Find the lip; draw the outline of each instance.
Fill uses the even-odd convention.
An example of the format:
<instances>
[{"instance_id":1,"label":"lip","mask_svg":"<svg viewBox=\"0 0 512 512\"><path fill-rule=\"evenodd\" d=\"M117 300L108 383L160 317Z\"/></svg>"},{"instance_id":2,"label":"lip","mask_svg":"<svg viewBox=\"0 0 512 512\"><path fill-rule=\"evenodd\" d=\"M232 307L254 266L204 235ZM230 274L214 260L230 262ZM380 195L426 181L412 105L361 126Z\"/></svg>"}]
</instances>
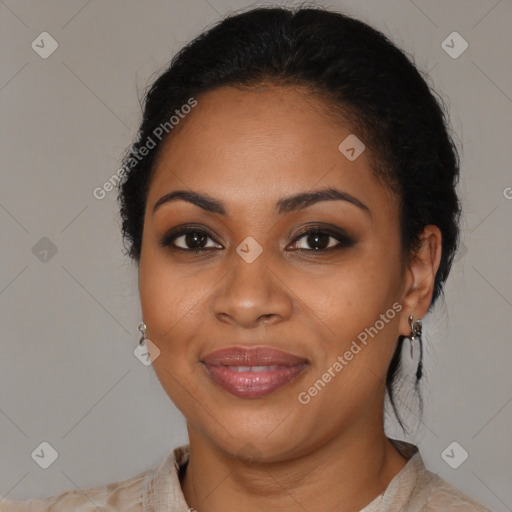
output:
<instances>
[{"instance_id":1,"label":"lip","mask_svg":"<svg viewBox=\"0 0 512 512\"><path fill-rule=\"evenodd\" d=\"M249 348L234 346L212 352L203 357L201 361L205 367L211 379L225 390L236 396L246 398L257 398L270 394L296 379L308 365L308 360L267 346L253 347ZM272 367L266 369L252 367Z\"/></svg>"},{"instance_id":2,"label":"lip","mask_svg":"<svg viewBox=\"0 0 512 512\"><path fill-rule=\"evenodd\" d=\"M240 346L232 346L209 353L202 358L202 362L215 366L265 366L269 365L288 366L294 366L308 362L307 359L299 357L289 353L281 351L269 346L244 347Z\"/></svg>"}]
</instances>

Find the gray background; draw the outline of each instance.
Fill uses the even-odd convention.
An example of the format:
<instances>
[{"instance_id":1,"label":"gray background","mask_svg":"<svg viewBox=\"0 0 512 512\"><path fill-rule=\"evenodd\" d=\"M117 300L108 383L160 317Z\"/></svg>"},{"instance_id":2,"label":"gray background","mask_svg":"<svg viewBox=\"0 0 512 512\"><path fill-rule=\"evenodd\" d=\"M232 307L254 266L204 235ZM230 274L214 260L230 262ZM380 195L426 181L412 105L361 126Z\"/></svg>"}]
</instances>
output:
<instances>
[{"instance_id":1,"label":"gray background","mask_svg":"<svg viewBox=\"0 0 512 512\"><path fill-rule=\"evenodd\" d=\"M119 169L121 155L137 131L140 114L137 93L155 77L182 45L228 12L266 3L222 0L151 1L40 1L0 0L0 85L2 186L0 190L0 316L2 328L0 367L0 497L23 499L47 496L68 489L85 488L132 476L159 463L173 446L187 442L185 421L164 393L152 370L134 358L140 315L135 266L123 256L114 190L100 201L91 194ZM446 101L462 153L463 246L447 284L446 299L424 323L427 374L423 390L426 403L423 419L410 439L418 443L428 467L496 512L512 510L511 463L512 388L511 383L512 275L510 271L512 194L511 152L512 118L512 1L496 0L366 0L323 3L369 22L415 56L418 67L430 74L434 86ZM60 453L56 461L45 471L35 463L30 454L44 440ZM453 470L440 455L455 440L470 454L467 461ZM30 45L45 30L60 44L51 56L43 60ZM470 44L467 50L455 60L440 45L455 30ZM49 245L45 237L58 249L55 255L38 253L36 244Z\"/></svg>"}]
</instances>

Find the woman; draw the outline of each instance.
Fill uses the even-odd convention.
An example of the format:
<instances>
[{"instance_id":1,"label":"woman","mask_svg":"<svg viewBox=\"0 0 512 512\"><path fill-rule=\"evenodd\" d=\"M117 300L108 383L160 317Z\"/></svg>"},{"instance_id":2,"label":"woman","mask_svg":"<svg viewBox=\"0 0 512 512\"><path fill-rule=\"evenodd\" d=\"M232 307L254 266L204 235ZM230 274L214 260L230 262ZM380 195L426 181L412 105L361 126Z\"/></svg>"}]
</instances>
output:
<instances>
[{"instance_id":1,"label":"woman","mask_svg":"<svg viewBox=\"0 0 512 512\"><path fill-rule=\"evenodd\" d=\"M166 393L186 417L190 444L174 449L160 466L124 481L80 491L69 491L39 502L0 502L1 511L113 510L218 512L227 510L338 511L483 511L487 510L426 469L416 446L386 437L383 424L385 394L398 415L395 390L402 351L415 357L413 380L417 393L422 374L421 321L442 293L458 243L460 204L455 190L459 171L458 154L448 132L442 109L414 65L382 33L348 16L322 9L259 9L229 17L187 45L148 91L139 136L124 160L119 198L127 254L137 262L142 313L141 342Z\"/></svg>"}]
</instances>

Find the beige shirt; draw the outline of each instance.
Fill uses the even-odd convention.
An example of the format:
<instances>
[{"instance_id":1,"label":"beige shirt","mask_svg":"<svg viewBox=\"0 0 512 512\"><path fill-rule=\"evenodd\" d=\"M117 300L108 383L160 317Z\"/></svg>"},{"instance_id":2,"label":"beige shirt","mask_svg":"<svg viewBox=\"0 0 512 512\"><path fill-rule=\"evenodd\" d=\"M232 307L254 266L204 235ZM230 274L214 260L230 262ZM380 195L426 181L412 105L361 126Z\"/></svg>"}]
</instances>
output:
<instances>
[{"instance_id":1,"label":"beige shirt","mask_svg":"<svg viewBox=\"0 0 512 512\"><path fill-rule=\"evenodd\" d=\"M189 445L183 445L172 450L158 467L142 472L131 478L83 490L71 490L40 500L17 502L6 499L0 500L0 512L107 512L119 511L142 512L183 512L194 511L187 504L181 489L178 471L185 466L189 458ZM360 512L437 512L441 511L458 512L490 512L435 474L426 469L420 454L414 445L400 441L391 440L400 452L410 460L392 480L384 493L379 495Z\"/></svg>"}]
</instances>

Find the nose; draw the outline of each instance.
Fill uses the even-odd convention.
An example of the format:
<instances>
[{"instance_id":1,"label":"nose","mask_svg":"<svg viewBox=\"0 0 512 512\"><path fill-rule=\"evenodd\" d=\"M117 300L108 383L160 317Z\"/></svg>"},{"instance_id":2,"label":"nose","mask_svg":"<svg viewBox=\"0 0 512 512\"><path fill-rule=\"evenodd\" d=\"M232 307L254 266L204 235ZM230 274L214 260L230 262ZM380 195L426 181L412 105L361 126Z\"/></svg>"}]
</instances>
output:
<instances>
[{"instance_id":1,"label":"nose","mask_svg":"<svg viewBox=\"0 0 512 512\"><path fill-rule=\"evenodd\" d=\"M280 277L278 271L270 267L264 253L251 263L247 263L235 253L230 270L222 281L212 300L212 306L215 317L221 322L248 329L257 327L259 324L272 325L286 320L290 317L293 307L289 289Z\"/></svg>"}]
</instances>

